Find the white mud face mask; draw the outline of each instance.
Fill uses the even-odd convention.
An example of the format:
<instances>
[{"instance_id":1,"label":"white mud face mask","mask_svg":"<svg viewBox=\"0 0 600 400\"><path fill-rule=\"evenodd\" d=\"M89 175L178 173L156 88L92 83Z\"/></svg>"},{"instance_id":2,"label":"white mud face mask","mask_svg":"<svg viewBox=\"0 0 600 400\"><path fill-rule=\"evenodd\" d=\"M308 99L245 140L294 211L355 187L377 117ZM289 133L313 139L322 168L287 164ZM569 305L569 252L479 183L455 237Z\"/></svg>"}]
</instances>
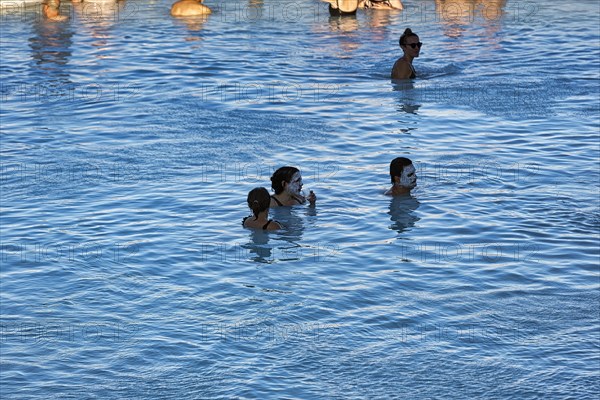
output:
<instances>
[{"instance_id":1,"label":"white mud face mask","mask_svg":"<svg viewBox=\"0 0 600 400\"><path fill-rule=\"evenodd\" d=\"M400 185L403 187L411 189L415 187L416 185L417 178L416 171L413 165L411 164L403 168L402 174L400 178Z\"/></svg>"},{"instance_id":2,"label":"white mud face mask","mask_svg":"<svg viewBox=\"0 0 600 400\"><path fill-rule=\"evenodd\" d=\"M297 171L292 177L291 181L290 182L287 186L287 190L290 194L297 195L301 195L300 191L302 187L303 184L301 174Z\"/></svg>"}]
</instances>

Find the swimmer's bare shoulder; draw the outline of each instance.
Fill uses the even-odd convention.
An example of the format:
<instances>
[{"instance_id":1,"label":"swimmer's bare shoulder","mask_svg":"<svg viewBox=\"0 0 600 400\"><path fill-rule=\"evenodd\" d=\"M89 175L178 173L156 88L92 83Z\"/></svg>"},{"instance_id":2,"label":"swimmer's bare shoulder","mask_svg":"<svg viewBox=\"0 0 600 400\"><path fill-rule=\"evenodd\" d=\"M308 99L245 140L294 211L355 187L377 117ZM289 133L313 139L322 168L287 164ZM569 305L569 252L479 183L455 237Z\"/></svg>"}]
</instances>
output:
<instances>
[{"instance_id":1,"label":"swimmer's bare shoulder","mask_svg":"<svg viewBox=\"0 0 600 400\"><path fill-rule=\"evenodd\" d=\"M284 229L283 225L281 225L281 223L273 220L267 227L267 230L271 231L275 230L279 230Z\"/></svg>"},{"instance_id":2,"label":"swimmer's bare shoulder","mask_svg":"<svg viewBox=\"0 0 600 400\"><path fill-rule=\"evenodd\" d=\"M399 58L395 63L392 69L391 75L391 79L410 79L413 71L412 70L409 63L405 60L403 58Z\"/></svg>"},{"instance_id":3,"label":"swimmer's bare shoulder","mask_svg":"<svg viewBox=\"0 0 600 400\"><path fill-rule=\"evenodd\" d=\"M207 15L212 13L209 7L202 4L201 5L201 1L195 0L180 0L173 4L170 12L172 16L190 16Z\"/></svg>"}]
</instances>

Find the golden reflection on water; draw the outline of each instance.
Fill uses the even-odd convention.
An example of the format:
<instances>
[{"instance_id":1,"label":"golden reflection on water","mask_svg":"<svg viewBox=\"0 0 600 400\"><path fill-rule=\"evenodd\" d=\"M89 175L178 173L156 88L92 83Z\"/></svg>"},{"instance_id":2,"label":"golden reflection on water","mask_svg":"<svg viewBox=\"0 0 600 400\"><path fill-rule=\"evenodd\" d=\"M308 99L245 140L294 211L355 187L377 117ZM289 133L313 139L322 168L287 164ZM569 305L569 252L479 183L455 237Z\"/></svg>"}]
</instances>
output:
<instances>
[{"instance_id":1,"label":"golden reflection on water","mask_svg":"<svg viewBox=\"0 0 600 400\"><path fill-rule=\"evenodd\" d=\"M440 22L446 36L453 38L457 38L461 37L468 26L474 24L480 25L484 27L486 31L486 37L490 39L499 31L506 4L506 0L436 0L435 4L438 21Z\"/></svg>"}]
</instances>

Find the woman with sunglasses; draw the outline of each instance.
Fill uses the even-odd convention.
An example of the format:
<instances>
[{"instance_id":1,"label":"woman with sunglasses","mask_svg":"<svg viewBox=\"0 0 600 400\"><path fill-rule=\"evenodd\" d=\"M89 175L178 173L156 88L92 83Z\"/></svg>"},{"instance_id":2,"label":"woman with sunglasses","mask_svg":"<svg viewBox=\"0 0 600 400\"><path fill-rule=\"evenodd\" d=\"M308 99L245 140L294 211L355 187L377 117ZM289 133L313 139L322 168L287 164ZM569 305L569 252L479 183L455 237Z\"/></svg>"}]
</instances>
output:
<instances>
[{"instance_id":1,"label":"woman with sunglasses","mask_svg":"<svg viewBox=\"0 0 600 400\"><path fill-rule=\"evenodd\" d=\"M416 73L412 63L414 58L419 57L419 54L422 44L419 40L419 37L409 28L407 28L399 39L399 43L400 47L403 51L404 55L395 62L391 74L391 79L397 80L406 79L412 79L416 78Z\"/></svg>"}]
</instances>

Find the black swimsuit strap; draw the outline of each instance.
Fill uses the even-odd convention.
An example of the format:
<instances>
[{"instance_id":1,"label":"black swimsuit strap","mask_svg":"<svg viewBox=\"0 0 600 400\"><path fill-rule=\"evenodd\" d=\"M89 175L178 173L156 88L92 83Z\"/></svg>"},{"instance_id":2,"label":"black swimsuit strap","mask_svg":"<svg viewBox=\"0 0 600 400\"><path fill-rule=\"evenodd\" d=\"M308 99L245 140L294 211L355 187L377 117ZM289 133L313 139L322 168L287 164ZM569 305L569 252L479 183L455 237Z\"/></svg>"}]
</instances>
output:
<instances>
[{"instance_id":1,"label":"black swimsuit strap","mask_svg":"<svg viewBox=\"0 0 600 400\"><path fill-rule=\"evenodd\" d=\"M274 220L268 220L268 221L262 228L263 230L267 230L268 225Z\"/></svg>"},{"instance_id":2,"label":"black swimsuit strap","mask_svg":"<svg viewBox=\"0 0 600 400\"><path fill-rule=\"evenodd\" d=\"M330 16L351 16L356 15L356 9L352 11L347 12L342 10L338 8L333 8L331 4L329 4L329 10Z\"/></svg>"},{"instance_id":3,"label":"black swimsuit strap","mask_svg":"<svg viewBox=\"0 0 600 400\"><path fill-rule=\"evenodd\" d=\"M279 205L277 206L283 206L283 204L273 195L269 196L276 201L275 202Z\"/></svg>"}]
</instances>

